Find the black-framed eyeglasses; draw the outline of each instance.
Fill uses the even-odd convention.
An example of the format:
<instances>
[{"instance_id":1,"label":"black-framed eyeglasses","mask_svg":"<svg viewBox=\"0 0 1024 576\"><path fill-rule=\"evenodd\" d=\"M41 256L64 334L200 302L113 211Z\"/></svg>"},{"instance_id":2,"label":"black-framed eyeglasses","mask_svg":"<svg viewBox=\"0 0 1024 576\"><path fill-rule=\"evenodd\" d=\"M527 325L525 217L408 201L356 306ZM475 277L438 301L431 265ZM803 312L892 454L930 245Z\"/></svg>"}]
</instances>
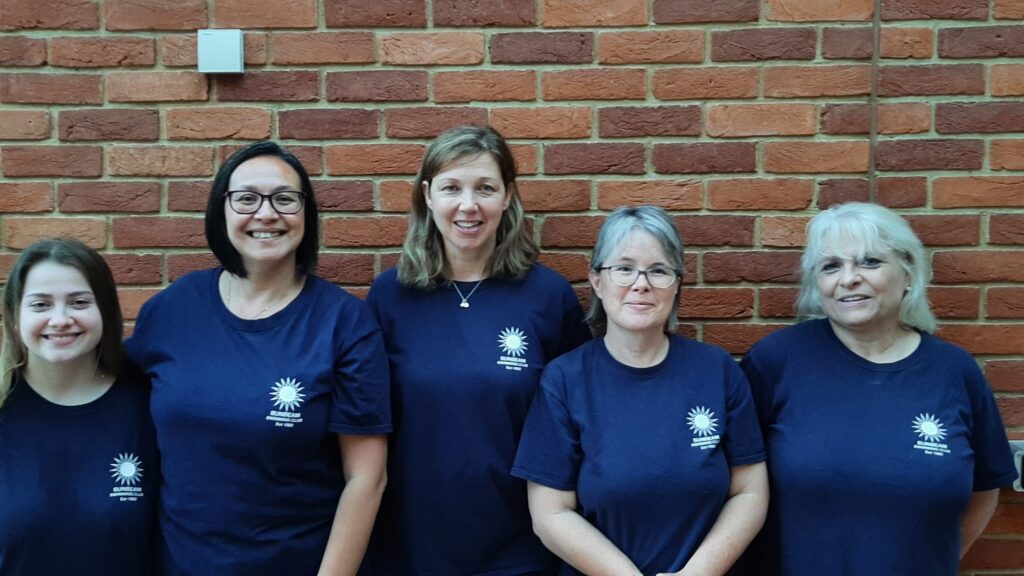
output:
<instances>
[{"instance_id":1,"label":"black-framed eyeglasses","mask_svg":"<svg viewBox=\"0 0 1024 576\"><path fill-rule=\"evenodd\" d=\"M268 194L264 194L252 191L228 191L225 195L232 210L240 214L252 214L258 212L265 201L269 200L272 208L279 214L295 214L301 211L304 205L305 196L303 192L291 190L283 190Z\"/></svg>"},{"instance_id":2,"label":"black-framed eyeglasses","mask_svg":"<svg viewBox=\"0 0 1024 576\"><path fill-rule=\"evenodd\" d=\"M651 286L657 288L667 288L673 285L681 276L681 272L674 269L663 267L655 267L645 270L629 265L613 265L596 268L600 271L608 270L611 281L615 284L622 287L631 287L642 274Z\"/></svg>"}]
</instances>

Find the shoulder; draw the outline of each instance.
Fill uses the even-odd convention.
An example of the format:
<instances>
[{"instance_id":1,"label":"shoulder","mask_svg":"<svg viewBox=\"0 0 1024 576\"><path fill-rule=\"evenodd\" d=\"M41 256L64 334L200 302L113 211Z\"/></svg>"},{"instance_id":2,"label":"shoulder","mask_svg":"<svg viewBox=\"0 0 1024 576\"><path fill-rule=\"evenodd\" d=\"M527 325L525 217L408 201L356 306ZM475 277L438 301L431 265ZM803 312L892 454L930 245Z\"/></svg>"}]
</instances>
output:
<instances>
[{"instance_id":1,"label":"shoulder","mask_svg":"<svg viewBox=\"0 0 1024 576\"><path fill-rule=\"evenodd\" d=\"M533 287L570 288L568 281L562 275L548 267L540 263L534 263L528 271L524 279L525 283L529 286Z\"/></svg>"},{"instance_id":2,"label":"shoulder","mask_svg":"<svg viewBox=\"0 0 1024 576\"><path fill-rule=\"evenodd\" d=\"M675 334L671 334L670 337L671 350L676 351L677 354L683 354L691 358L695 358L705 361L714 361L718 362L725 361L735 363L731 355L721 347L717 345L703 342Z\"/></svg>"},{"instance_id":3,"label":"shoulder","mask_svg":"<svg viewBox=\"0 0 1024 576\"><path fill-rule=\"evenodd\" d=\"M148 301L147 306L152 307L161 303L193 298L201 294L207 293L210 285L214 282L221 272L221 268L214 268L187 273L173 282Z\"/></svg>"},{"instance_id":4,"label":"shoulder","mask_svg":"<svg viewBox=\"0 0 1024 576\"><path fill-rule=\"evenodd\" d=\"M599 351L598 346L603 346L601 339L592 339L553 359L545 366L545 371L549 370L562 374L579 370L584 366L590 363L594 356Z\"/></svg>"},{"instance_id":5,"label":"shoulder","mask_svg":"<svg viewBox=\"0 0 1024 576\"><path fill-rule=\"evenodd\" d=\"M750 354L772 354L810 344L819 346L828 340L824 337L828 335L827 319L812 319L778 329L763 337L751 347Z\"/></svg>"},{"instance_id":6,"label":"shoulder","mask_svg":"<svg viewBox=\"0 0 1024 576\"><path fill-rule=\"evenodd\" d=\"M958 370L967 380L983 380L982 373L976 361L968 351L956 344L952 343L932 334L921 333L922 341L920 345L920 361L932 366L941 366L947 374Z\"/></svg>"}]
</instances>

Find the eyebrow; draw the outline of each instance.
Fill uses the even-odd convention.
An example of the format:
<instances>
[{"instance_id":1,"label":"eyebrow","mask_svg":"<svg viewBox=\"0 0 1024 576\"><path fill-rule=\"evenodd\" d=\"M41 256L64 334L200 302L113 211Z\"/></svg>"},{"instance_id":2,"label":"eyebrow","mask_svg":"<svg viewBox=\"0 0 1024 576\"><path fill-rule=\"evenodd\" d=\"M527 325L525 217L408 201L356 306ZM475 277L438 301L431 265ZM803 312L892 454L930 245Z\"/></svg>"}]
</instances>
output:
<instances>
[{"instance_id":1,"label":"eyebrow","mask_svg":"<svg viewBox=\"0 0 1024 576\"><path fill-rule=\"evenodd\" d=\"M83 291L77 291L69 293L68 296L71 297L86 295L94 296L93 292L89 290ZM35 293L24 294L23 298L34 297L52 297L52 294L46 293L35 292Z\"/></svg>"}]
</instances>

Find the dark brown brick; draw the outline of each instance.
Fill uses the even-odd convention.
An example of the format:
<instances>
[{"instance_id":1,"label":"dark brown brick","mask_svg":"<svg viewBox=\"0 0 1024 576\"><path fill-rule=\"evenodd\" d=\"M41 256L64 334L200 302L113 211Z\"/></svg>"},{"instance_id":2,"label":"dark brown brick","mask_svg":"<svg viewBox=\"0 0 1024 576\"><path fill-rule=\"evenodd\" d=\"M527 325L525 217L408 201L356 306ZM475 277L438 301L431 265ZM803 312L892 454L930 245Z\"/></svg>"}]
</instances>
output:
<instances>
[{"instance_id":1,"label":"dark brown brick","mask_svg":"<svg viewBox=\"0 0 1024 576\"><path fill-rule=\"evenodd\" d=\"M938 287L929 287L928 292L928 299L931 308L936 317L941 319L960 318L978 318L980 310L981 290L977 288L942 286Z\"/></svg>"},{"instance_id":2,"label":"dark brown brick","mask_svg":"<svg viewBox=\"0 0 1024 576\"><path fill-rule=\"evenodd\" d=\"M876 200L879 204L892 208L912 208L925 206L927 201L927 179L923 177L883 177L877 179Z\"/></svg>"},{"instance_id":3,"label":"dark brown brick","mask_svg":"<svg viewBox=\"0 0 1024 576\"><path fill-rule=\"evenodd\" d=\"M816 54L817 35L813 28L752 28L746 29L712 32L712 61L726 61L793 60L812 60Z\"/></svg>"},{"instance_id":4,"label":"dark brown brick","mask_svg":"<svg viewBox=\"0 0 1024 576\"><path fill-rule=\"evenodd\" d=\"M407 71L374 70L368 71L327 73L327 101L426 101L428 96L428 77L426 71Z\"/></svg>"},{"instance_id":5,"label":"dark brown brick","mask_svg":"<svg viewBox=\"0 0 1024 576\"><path fill-rule=\"evenodd\" d=\"M168 209L172 211L202 211L206 209L211 186L210 182L206 180L198 181L171 181L167 183Z\"/></svg>"},{"instance_id":6,"label":"dark brown brick","mask_svg":"<svg viewBox=\"0 0 1024 576\"><path fill-rule=\"evenodd\" d=\"M143 216L139 217L116 217L112 219L111 235L114 245L119 248L160 247L205 247L206 243L203 219L198 217L176 217Z\"/></svg>"},{"instance_id":7,"label":"dark brown brick","mask_svg":"<svg viewBox=\"0 0 1024 576\"><path fill-rule=\"evenodd\" d=\"M591 184L588 180L569 180L561 179L529 180L519 179L518 184L518 190L525 210L532 214L539 212L558 212L586 210L590 208Z\"/></svg>"},{"instance_id":8,"label":"dark brown brick","mask_svg":"<svg viewBox=\"0 0 1024 576\"><path fill-rule=\"evenodd\" d=\"M541 64L586 63L592 62L594 45L592 32L522 32L494 34L490 41L490 58L492 63L501 64L512 64L535 63Z\"/></svg>"},{"instance_id":9,"label":"dark brown brick","mask_svg":"<svg viewBox=\"0 0 1024 576\"><path fill-rule=\"evenodd\" d=\"M608 138L654 136L695 136L701 134L701 111L699 106L657 106L655 107L617 107L603 108L599 110L599 136Z\"/></svg>"},{"instance_id":10,"label":"dark brown brick","mask_svg":"<svg viewBox=\"0 0 1024 576\"><path fill-rule=\"evenodd\" d=\"M280 138L305 140L314 139L344 139L377 138L380 133L380 111L361 109L318 108L314 109L279 111L278 116L278 127Z\"/></svg>"},{"instance_id":11,"label":"dark brown brick","mask_svg":"<svg viewBox=\"0 0 1024 576\"><path fill-rule=\"evenodd\" d=\"M826 104L821 113L820 124L820 131L827 134L866 134L870 132L870 118L871 110L867 104Z\"/></svg>"},{"instance_id":12,"label":"dark brown brick","mask_svg":"<svg viewBox=\"0 0 1024 576\"><path fill-rule=\"evenodd\" d=\"M1004 57L1024 57L1024 27L1017 25L1000 26L946 28L939 31L938 42L938 55L943 58L981 58Z\"/></svg>"},{"instance_id":13,"label":"dark brown brick","mask_svg":"<svg viewBox=\"0 0 1024 576\"><path fill-rule=\"evenodd\" d=\"M536 24L537 20L535 4L534 0L434 0L432 4L433 8L433 26L530 26Z\"/></svg>"},{"instance_id":14,"label":"dark brown brick","mask_svg":"<svg viewBox=\"0 0 1024 576\"><path fill-rule=\"evenodd\" d=\"M376 28L399 27L424 27L426 23L425 0L376 0L370 3L363 0L324 0L324 16L328 27L367 27Z\"/></svg>"},{"instance_id":15,"label":"dark brown brick","mask_svg":"<svg viewBox=\"0 0 1024 576\"><path fill-rule=\"evenodd\" d=\"M867 202L869 198L869 186L867 180L856 178L840 178L820 181L818 185L818 208L824 210L833 205L849 202Z\"/></svg>"},{"instance_id":16,"label":"dark brown brick","mask_svg":"<svg viewBox=\"0 0 1024 576\"><path fill-rule=\"evenodd\" d=\"M980 240L980 217L976 215L952 215L931 214L927 215L907 215L906 219L921 241L928 246L977 246Z\"/></svg>"},{"instance_id":17,"label":"dark brown brick","mask_svg":"<svg viewBox=\"0 0 1024 576\"><path fill-rule=\"evenodd\" d=\"M713 22L750 22L757 21L759 17L759 0L717 0L713 1L701 0L655 0L653 9L654 21L658 24L700 23Z\"/></svg>"},{"instance_id":18,"label":"dark brown brick","mask_svg":"<svg viewBox=\"0 0 1024 576\"><path fill-rule=\"evenodd\" d=\"M0 140L43 140L51 137L51 124L49 112L42 110L20 109L0 110Z\"/></svg>"},{"instance_id":19,"label":"dark brown brick","mask_svg":"<svg viewBox=\"0 0 1024 576\"><path fill-rule=\"evenodd\" d=\"M85 104L101 104L103 100L101 93L101 74L56 74L34 73L32 74L0 74L0 102L9 103Z\"/></svg>"},{"instance_id":20,"label":"dark brown brick","mask_svg":"<svg viewBox=\"0 0 1024 576\"><path fill-rule=\"evenodd\" d=\"M1024 214L1000 214L990 216L989 243L999 245L1024 245Z\"/></svg>"},{"instance_id":21,"label":"dark brown brick","mask_svg":"<svg viewBox=\"0 0 1024 576\"><path fill-rule=\"evenodd\" d=\"M985 93L985 73L983 64L957 64L947 65L882 66L879 75L879 95L884 96L947 95L957 95L961 94L978 95Z\"/></svg>"},{"instance_id":22,"label":"dark brown brick","mask_svg":"<svg viewBox=\"0 0 1024 576\"><path fill-rule=\"evenodd\" d=\"M977 140L913 139L879 142L876 151L875 162L877 169L885 171L900 170L981 170L984 153L984 141Z\"/></svg>"},{"instance_id":23,"label":"dark brown brick","mask_svg":"<svg viewBox=\"0 0 1024 576\"><path fill-rule=\"evenodd\" d=\"M703 259L703 279L705 283L738 282L744 281L755 282L794 282L798 280L798 272L800 251L738 251L736 252L705 252Z\"/></svg>"},{"instance_id":24,"label":"dark brown brick","mask_svg":"<svg viewBox=\"0 0 1024 576\"><path fill-rule=\"evenodd\" d=\"M162 256L154 254L103 254L103 258L111 269L115 282L120 285L127 284L158 284L161 280Z\"/></svg>"},{"instance_id":25,"label":"dark brown brick","mask_svg":"<svg viewBox=\"0 0 1024 576\"><path fill-rule=\"evenodd\" d=\"M115 140L138 141L154 141L160 138L160 120L158 111L153 109L92 109L90 110L64 110L59 112L59 136L61 140L74 141L100 141Z\"/></svg>"},{"instance_id":26,"label":"dark brown brick","mask_svg":"<svg viewBox=\"0 0 1024 576\"><path fill-rule=\"evenodd\" d=\"M71 37L60 37L50 40L50 56L49 61L52 66L79 68L114 67L119 66L152 66L155 62L155 47L153 39L137 37L105 37L93 38Z\"/></svg>"},{"instance_id":27,"label":"dark brown brick","mask_svg":"<svg viewBox=\"0 0 1024 576\"><path fill-rule=\"evenodd\" d=\"M881 16L883 20L911 20L926 19L979 20L988 18L988 0L887 0L882 3Z\"/></svg>"},{"instance_id":28,"label":"dark brown brick","mask_svg":"<svg viewBox=\"0 0 1024 576\"><path fill-rule=\"evenodd\" d=\"M170 2L163 0L104 0L105 20L106 30L194 30L208 27L209 23L206 0L177 0Z\"/></svg>"},{"instance_id":29,"label":"dark brown brick","mask_svg":"<svg viewBox=\"0 0 1024 576\"><path fill-rule=\"evenodd\" d=\"M829 59L870 59L873 48L872 41L872 30L868 27L844 27L840 28L831 27L822 29L822 57Z\"/></svg>"},{"instance_id":30,"label":"dark brown brick","mask_svg":"<svg viewBox=\"0 0 1024 576\"><path fill-rule=\"evenodd\" d=\"M0 66L39 66L46 62L47 49L45 40L40 38L31 38L24 36L9 36L0 38Z\"/></svg>"},{"instance_id":31,"label":"dark brown brick","mask_svg":"<svg viewBox=\"0 0 1024 576\"><path fill-rule=\"evenodd\" d=\"M747 142L723 143L659 144L654 145L652 160L656 173L684 173L753 172L756 168L756 144Z\"/></svg>"},{"instance_id":32,"label":"dark brown brick","mask_svg":"<svg viewBox=\"0 0 1024 576\"><path fill-rule=\"evenodd\" d=\"M374 254L338 253L320 253L318 261L317 275L333 283L346 285L357 284L371 284L373 279Z\"/></svg>"},{"instance_id":33,"label":"dark brown brick","mask_svg":"<svg viewBox=\"0 0 1024 576\"><path fill-rule=\"evenodd\" d=\"M222 102L233 101L314 101L319 99L319 74L315 71L275 71L271 72L250 72L240 75L216 75L217 99Z\"/></svg>"},{"instance_id":34,"label":"dark brown brick","mask_svg":"<svg viewBox=\"0 0 1024 576\"><path fill-rule=\"evenodd\" d=\"M543 247L564 248L592 248L597 237L598 231L604 220L604 216L549 216L544 219L541 231L541 243Z\"/></svg>"},{"instance_id":35,"label":"dark brown brick","mask_svg":"<svg viewBox=\"0 0 1024 576\"><path fill-rule=\"evenodd\" d=\"M987 103L955 104L938 104L935 113L935 130L940 133L981 133L1004 132L1024 132L1024 103L1016 102L989 102Z\"/></svg>"},{"instance_id":36,"label":"dark brown brick","mask_svg":"<svg viewBox=\"0 0 1024 576\"><path fill-rule=\"evenodd\" d=\"M317 200L321 210L356 211L368 211L373 209L373 183L368 180L347 180L332 179L328 180L314 180L313 185L317 196Z\"/></svg>"},{"instance_id":37,"label":"dark brown brick","mask_svg":"<svg viewBox=\"0 0 1024 576\"><path fill-rule=\"evenodd\" d=\"M642 174L645 170L645 152L642 144L626 144L601 143L585 144L558 144L545 146L545 174Z\"/></svg>"},{"instance_id":38,"label":"dark brown brick","mask_svg":"<svg viewBox=\"0 0 1024 576\"><path fill-rule=\"evenodd\" d=\"M482 108L466 107L419 107L415 108L394 108L385 110L386 136L394 138L433 138L445 130L453 127L467 124L482 125L487 123L487 110Z\"/></svg>"},{"instance_id":39,"label":"dark brown brick","mask_svg":"<svg viewBox=\"0 0 1024 576\"><path fill-rule=\"evenodd\" d=\"M755 232L756 218L749 216L719 215L691 215L687 216L674 216L673 220L683 239L686 246L752 246Z\"/></svg>"},{"instance_id":40,"label":"dark brown brick","mask_svg":"<svg viewBox=\"0 0 1024 576\"><path fill-rule=\"evenodd\" d=\"M4 176L11 177L54 176L81 177L96 177L102 175L103 165L103 149L98 146L2 146L0 150L0 165Z\"/></svg>"},{"instance_id":41,"label":"dark brown brick","mask_svg":"<svg viewBox=\"0 0 1024 576\"><path fill-rule=\"evenodd\" d=\"M160 183L152 181L144 182L80 182L62 183L58 185L58 207L63 212L157 212L160 207Z\"/></svg>"},{"instance_id":42,"label":"dark brown brick","mask_svg":"<svg viewBox=\"0 0 1024 576\"><path fill-rule=\"evenodd\" d=\"M796 312L795 303L799 292L796 288L762 288L758 292L759 315L763 318L796 317Z\"/></svg>"},{"instance_id":43,"label":"dark brown brick","mask_svg":"<svg viewBox=\"0 0 1024 576\"><path fill-rule=\"evenodd\" d=\"M99 28L99 4L94 0L4 0L0 14L0 30L31 29L92 30Z\"/></svg>"}]
</instances>

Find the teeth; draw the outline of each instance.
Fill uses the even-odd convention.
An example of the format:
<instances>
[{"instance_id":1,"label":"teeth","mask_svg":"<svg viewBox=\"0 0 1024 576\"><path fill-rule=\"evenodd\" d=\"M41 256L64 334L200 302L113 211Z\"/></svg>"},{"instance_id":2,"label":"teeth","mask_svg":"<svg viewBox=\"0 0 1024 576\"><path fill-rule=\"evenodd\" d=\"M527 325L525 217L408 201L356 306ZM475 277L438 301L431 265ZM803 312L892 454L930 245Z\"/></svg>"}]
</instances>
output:
<instances>
[{"instance_id":1,"label":"teeth","mask_svg":"<svg viewBox=\"0 0 1024 576\"><path fill-rule=\"evenodd\" d=\"M276 237L282 234L279 232L251 232L252 237L259 239L267 239Z\"/></svg>"},{"instance_id":2,"label":"teeth","mask_svg":"<svg viewBox=\"0 0 1024 576\"><path fill-rule=\"evenodd\" d=\"M460 228L473 228L479 226L479 222L468 223L460 222L455 222L455 225Z\"/></svg>"}]
</instances>

